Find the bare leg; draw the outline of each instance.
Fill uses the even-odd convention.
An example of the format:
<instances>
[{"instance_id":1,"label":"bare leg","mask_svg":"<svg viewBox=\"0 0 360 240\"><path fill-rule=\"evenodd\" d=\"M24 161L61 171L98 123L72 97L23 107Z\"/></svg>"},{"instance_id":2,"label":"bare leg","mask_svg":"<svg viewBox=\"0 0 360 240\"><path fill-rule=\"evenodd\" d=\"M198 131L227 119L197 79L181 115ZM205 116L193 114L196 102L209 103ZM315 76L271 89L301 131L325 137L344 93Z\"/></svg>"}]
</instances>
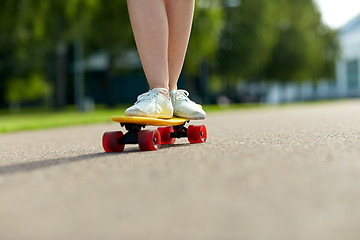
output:
<instances>
[{"instance_id":1,"label":"bare leg","mask_svg":"<svg viewBox=\"0 0 360 240\"><path fill-rule=\"evenodd\" d=\"M154 90L139 96L136 103L125 111L125 115L136 116L149 116L169 118L174 115L192 119L204 119L206 114L200 106L188 98L189 93L186 90L169 92L169 90L177 90L177 82L182 69L190 35L194 11L194 0L127 0L130 19L136 42L145 74L149 83L150 89L158 88ZM171 94L171 100L168 98Z\"/></svg>"},{"instance_id":2,"label":"bare leg","mask_svg":"<svg viewBox=\"0 0 360 240\"><path fill-rule=\"evenodd\" d=\"M189 40L194 10L194 0L165 0L165 4L167 13L169 29L168 57L169 85L170 90L177 90L177 85L178 79L182 70L185 56Z\"/></svg>"},{"instance_id":3,"label":"bare leg","mask_svg":"<svg viewBox=\"0 0 360 240\"><path fill-rule=\"evenodd\" d=\"M168 42L169 30L166 10L164 0L127 0L129 14L134 35L143 68L149 84L150 89L157 88L162 88L169 89L168 53Z\"/></svg>"}]
</instances>

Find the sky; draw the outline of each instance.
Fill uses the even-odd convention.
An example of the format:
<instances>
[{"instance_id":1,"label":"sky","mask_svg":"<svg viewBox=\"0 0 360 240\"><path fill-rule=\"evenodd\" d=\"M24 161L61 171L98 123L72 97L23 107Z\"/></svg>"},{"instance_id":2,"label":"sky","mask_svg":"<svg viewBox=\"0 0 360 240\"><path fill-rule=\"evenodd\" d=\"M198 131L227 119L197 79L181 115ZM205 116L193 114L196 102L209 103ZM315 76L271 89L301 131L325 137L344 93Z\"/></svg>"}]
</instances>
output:
<instances>
[{"instance_id":1,"label":"sky","mask_svg":"<svg viewBox=\"0 0 360 240\"><path fill-rule=\"evenodd\" d=\"M337 28L341 27L349 21L359 15L360 15L360 0L315 0L319 7L322 14L323 21L328 25L333 28Z\"/></svg>"}]
</instances>

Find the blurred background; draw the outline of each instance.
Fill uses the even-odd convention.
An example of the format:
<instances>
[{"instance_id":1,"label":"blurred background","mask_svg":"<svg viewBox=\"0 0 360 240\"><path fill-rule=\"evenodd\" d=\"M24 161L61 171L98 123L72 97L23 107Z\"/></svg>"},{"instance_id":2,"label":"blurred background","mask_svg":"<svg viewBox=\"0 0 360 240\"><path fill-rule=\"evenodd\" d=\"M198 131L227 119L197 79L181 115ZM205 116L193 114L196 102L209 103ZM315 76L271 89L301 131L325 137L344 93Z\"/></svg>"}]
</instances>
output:
<instances>
[{"instance_id":1,"label":"blurred background","mask_svg":"<svg viewBox=\"0 0 360 240\"><path fill-rule=\"evenodd\" d=\"M278 104L287 102L360 97L360 6L356 1L306 0L197 0L193 29L185 65L178 87L188 89L193 99L203 104L227 105L233 103L255 103ZM80 111L92 111L99 105L111 108L123 104L131 104L136 100L136 96L148 89L132 34L128 17L126 1L112 0L105 1L95 0L0 0L0 109L4 112L18 112L28 108L35 108L47 110L60 109L73 106Z\"/></svg>"}]
</instances>

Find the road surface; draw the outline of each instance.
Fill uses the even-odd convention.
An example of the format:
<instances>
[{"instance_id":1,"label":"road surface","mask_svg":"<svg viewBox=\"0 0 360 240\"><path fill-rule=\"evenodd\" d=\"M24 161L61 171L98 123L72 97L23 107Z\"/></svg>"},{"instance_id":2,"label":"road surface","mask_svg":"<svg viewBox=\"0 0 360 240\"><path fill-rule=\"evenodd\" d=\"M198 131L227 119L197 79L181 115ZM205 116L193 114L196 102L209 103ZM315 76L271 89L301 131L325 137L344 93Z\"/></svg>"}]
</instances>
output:
<instances>
[{"instance_id":1,"label":"road surface","mask_svg":"<svg viewBox=\"0 0 360 240\"><path fill-rule=\"evenodd\" d=\"M85 239L166 240L171 239L238 240L283 239L290 240L318 239L335 240L360 239L360 101L350 101L326 104L302 105L287 107L254 109L210 114L205 122L208 129L208 141L204 144L191 145L184 139L169 147L164 147L155 152L140 152L137 146L128 146L121 154L107 154L102 151L101 138L103 131L120 129L115 123L6 134L0 135L0 240L35 239Z\"/></svg>"}]
</instances>

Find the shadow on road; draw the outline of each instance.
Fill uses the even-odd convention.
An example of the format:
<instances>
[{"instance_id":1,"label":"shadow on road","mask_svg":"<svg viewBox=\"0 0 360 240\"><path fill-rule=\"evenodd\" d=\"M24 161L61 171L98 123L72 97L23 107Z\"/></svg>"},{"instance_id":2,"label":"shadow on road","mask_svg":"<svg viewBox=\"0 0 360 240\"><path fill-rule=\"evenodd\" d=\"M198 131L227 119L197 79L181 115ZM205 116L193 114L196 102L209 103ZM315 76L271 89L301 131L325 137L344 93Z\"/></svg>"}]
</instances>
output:
<instances>
[{"instance_id":1,"label":"shadow on road","mask_svg":"<svg viewBox=\"0 0 360 240\"><path fill-rule=\"evenodd\" d=\"M87 160L100 157L106 155L106 153L102 152L103 153L98 153L81 155L77 156L69 157L54 159L49 159L32 162L22 163L5 166L1 166L0 169L0 175L8 175L21 172L26 172L33 171L38 169L51 167L63 164L81 161Z\"/></svg>"},{"instance_id":2,"label":"shadow on road","mask_svg":"<svg viewBox=\"0 0 360 240\"><path fill-rule=\"evenodd\" d=\"M106 156L119 155L119 156L125 154L137 153L142 152L136 147L124 151L120 153L107 153L103 152L90 154L78 155L79 156L68 157L53 159L48 159L32 162L21 163L10 165L4 166L0 166L0 175L9 175L22 172L27 172L34 171L40 169L52 167L59 165L87 160L98 158ZM188 146L190 144L175 144L171 145L162 145L160 149L165 149L169 148L178 147Z\"/></svg>"}]
</instances>

